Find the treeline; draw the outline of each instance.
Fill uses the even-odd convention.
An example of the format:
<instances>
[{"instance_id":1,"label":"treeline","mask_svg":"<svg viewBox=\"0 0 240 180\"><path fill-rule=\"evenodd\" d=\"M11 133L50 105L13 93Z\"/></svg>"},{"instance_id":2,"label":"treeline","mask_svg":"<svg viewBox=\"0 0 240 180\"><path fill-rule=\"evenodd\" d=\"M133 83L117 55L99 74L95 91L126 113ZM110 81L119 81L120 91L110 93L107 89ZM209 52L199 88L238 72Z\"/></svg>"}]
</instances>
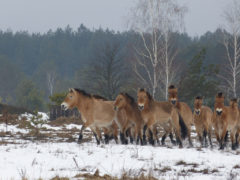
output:
<instances>
[{"instance_id":1,"label":"treeline","mask_svg":"<svg viewBox=\"0 0 240 180\"><path fill-rule=\"evenodd\" d=\"M103 96L109 99L114 99L119 92L125 91L135 96L137 88L142 87L141 83L136 81L136 77L132 69L132 63L136 57L136 49L140 43L140 38L138 34L133 31L121 32L99 29L91 30L82 25L75 31L68 26L64 29L59 28L55 31L49 31L44 34L22 32L0 31L0 102L2 103L24 107L33 110L47 110L47 106L50 102L48 97L58 93L62 93L67 91L71 87L77 87L85 90L91 93L95 93ZM219 82L217 75L221 70L221 65L224 61L224 48L219 41L222 34L221 29L213 33L209 32L200 37L191 38L186 34L174 34L175 47L179 52L176 58L178 78L175 84L179 87L180 99L192 104L194 96L199 95L205 96L208 104L212 104L214 95L219 88ZM156 98L162 99L160 95Z\"/></svg>"}]
</instances>

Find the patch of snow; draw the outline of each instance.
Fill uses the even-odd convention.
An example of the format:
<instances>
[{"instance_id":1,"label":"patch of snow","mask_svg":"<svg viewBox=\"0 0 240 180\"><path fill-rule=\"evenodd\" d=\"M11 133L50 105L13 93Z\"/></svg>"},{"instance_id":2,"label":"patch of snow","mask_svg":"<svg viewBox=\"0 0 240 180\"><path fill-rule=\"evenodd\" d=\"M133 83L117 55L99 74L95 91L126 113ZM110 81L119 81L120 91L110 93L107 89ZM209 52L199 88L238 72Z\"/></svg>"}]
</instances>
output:
<instances>
[{"instance_id":1,"label":"patch of snow","mask_svg":"<svg viewBox=\"0 0 240 180\"><path fill-rule=\"evenodd\" d=\"M35 179L39 178L48 179L57 175L71 178L80 172L85 173L93 173L99 168L100 175L107 174L120 177L122 173L126 172L132 175L139 175L143 172L147 174L150 172L157 178L172 179L178 178L183 179L227 179L231 173L240 175L239 169L234 169L233 167L240 164L240 159L236 152L228 150L222 151L215 149L204 149L200 152L195 148L187 148L179 149L176 147L172 148L132 145L118 145L114 144L104 145L97 145L94 143L85 143L81 144L73 143L33 143L25 145L14 145L0 146L0 166L1 174L0 178L5 179L16 179L20 178L20 171L24 171L28 179ZM196 164L196 170L208 169L210 173L209 174L199 173L189 173L185 176L181 176L181 172L184 170L192 169L193 165L177 165L177 163L182 161L188 164ZM166 172L162 172L164 168L169 168ZM212 170L218 170L218 172L211 173Z\"/></svg>"}]
</instances>

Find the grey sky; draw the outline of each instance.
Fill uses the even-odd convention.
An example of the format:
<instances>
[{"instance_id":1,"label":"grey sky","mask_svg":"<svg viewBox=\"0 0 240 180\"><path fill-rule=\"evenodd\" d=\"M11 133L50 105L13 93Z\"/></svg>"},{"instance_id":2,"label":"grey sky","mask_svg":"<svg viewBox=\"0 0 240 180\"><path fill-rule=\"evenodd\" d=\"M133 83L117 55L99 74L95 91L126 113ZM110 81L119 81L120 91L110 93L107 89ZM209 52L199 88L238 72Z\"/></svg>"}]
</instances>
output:
<instances>
[{"instance_id":1,"label":"grey sky","mask_svg":"<svg viewBox=\"0 0 240 180\"><path fill-rule=\"evenodd\" d=\"M50 29L54 30L58 27L66 27L68 24L75 29L82 23L90 28L96 28L100 27L113 29L122 31L126 29L126 19L131 8L137 0L0 0L0 29L5 30L9 28L14 31L21 30L27 30L31 32L45 32ZM190 9L186 16L185 22L186 26L186 30L191 36L196 35L200 35L209 30L214 31L222 22L222 18L221 14L228 1L229 0L178 0L178 2L186 5Z\"/></svg>"}]
</instances>

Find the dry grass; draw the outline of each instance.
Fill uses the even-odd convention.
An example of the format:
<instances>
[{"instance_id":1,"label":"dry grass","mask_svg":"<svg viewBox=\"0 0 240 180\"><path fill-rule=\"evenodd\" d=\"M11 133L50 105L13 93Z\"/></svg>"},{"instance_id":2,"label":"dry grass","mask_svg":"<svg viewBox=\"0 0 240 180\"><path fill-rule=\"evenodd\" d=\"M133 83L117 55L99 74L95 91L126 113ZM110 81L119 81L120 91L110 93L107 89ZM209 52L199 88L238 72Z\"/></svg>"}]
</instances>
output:
<instances>
[{"instance_id":1,"label":"dry grass","mask_svg":"<svg viewBox=\"0 0 240 180\"><path fill-rule=\"evenodd\" d=\"M135 177L131 177L127 174L129 173L123 173L121 177L120 178L111 176L110 175L106 175L106 174L102 176L99 175L99 170L96 170L94 174L84 173L77 174L74 178L82 178L86 180L157 180L157 178L155 178L151 175L146 176L143 174L139 175L141 176Z\"/></svg>"},{"instance_id":2,"label":"dry grass","mask_svg":"<svg viewBox=\"0 0 240 180\"><path fill-rule=\"evenodd\" d=\"M51 180L71 180L67 177L62 177L56 176L50 179Z\"/></svg>"},{"instance_id":3,"label":"dry grass","mask_svg":"<svg viewBox=\"0 0 240 180\"><path fill-rule=\"evenodd\" d=\"M49 125L54 126L60 126L68 124L74 124L81 125L83 123L81 119L82 118L76 117L67 117L69 118L65 117L59 117L61 118L57 118L57 119L50 122L49 121Z\"/></svg>"}]
</instances>

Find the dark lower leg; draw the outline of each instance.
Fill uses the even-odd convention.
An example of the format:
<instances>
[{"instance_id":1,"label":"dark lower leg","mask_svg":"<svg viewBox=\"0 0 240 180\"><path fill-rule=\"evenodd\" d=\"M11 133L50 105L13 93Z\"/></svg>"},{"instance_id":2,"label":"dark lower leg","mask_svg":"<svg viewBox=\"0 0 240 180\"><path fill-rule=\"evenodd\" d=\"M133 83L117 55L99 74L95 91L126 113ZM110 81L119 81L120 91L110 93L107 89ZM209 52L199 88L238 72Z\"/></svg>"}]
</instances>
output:
<instances>
[{"instance_id":1,"label":"dark lower leg","mask_svg":"<svg viewBox=\"0 0 240 180\"><path fill-rule=\"evenodd\" d=\"M213 147L211 137L211 131L208 132L208 136L209 142L211 147Z\"/></svg>"},{"instance_id":2,"label":"dark lower leg","mask_svg":"<svg viewBox=\"0 0 240 180\"><path fill-rule=\"evenodd\" d=\"M162 145L165 145L165 141L167 134L166 132L162 137L161 142Z\"/></svg>"},{"instance_id":3,"label":"dark lower leg","mask_svg":"<svg viewBox=\"0 0 240 180\"><path fill-rule=\"evenodd\" d=\"M98 145L100 144L100 140L98 138L96 133L95 132L93 133L97 142L97 146Z\"/></svg>"},{"instance_id":4,"label":"dark lower leg","mask_svg":"<svg viewBox=\"0 0 240 180\"><path fill-rule=\"evenodd\" d=\"M108 144L109 142L110 137L108 136L110 135L106 134L104 136L105 144Z\"/></svg>"},{"instance_id":5,"label":"dark lower leg","mask_svg":"<svg viewBox=\"0 0 240 180\"><path fill-rule=\"evenodd\" d=\"M175 145L176 143L176 142L173 138L173 134L172 131L169 135L170 139L172 144Z\"/></svg>"},{"instance_id":6,"label":"dark lower leg","mask_svg":"<svg viewBox=\"0 0 240 180\"><path fill-rule=\"evenodd\" d=\"M235 140L235 145L237 149L239 146L239 133L236 133Z\"/></svg>"},{"instance_id":7,"label":"dark lower leg","mask_svg":"<svg viewBox=\"0 0 240 180\"><path fill-rule=\"evenodd\" d=\"M83 137L83 132L86 127L87 126L83 125L80 131L79 138L78 137L78 142L81 142Z\"/></svg>"},{"instance_id":8,"label":"dark lower leg","mask_svg":"<svg viewBox=\"0 0 240 180\"><path fill-rule=\"evenodd\" d=\"M207 131L205 130L204 129L203 134L205 146L206 148L208 146L207 137Z\"/></svg>"},{"instance_id":9,"label":"dark lower leg","mask_svg":"<svg viewBox=\"0 0 240 180\"><path fill-rule=\"evenodd\" d=\"M155 141L154 143L153 134L152 132L149 128L149 143L153 145L154 145Z\"/></svg>"}]
</instances>

